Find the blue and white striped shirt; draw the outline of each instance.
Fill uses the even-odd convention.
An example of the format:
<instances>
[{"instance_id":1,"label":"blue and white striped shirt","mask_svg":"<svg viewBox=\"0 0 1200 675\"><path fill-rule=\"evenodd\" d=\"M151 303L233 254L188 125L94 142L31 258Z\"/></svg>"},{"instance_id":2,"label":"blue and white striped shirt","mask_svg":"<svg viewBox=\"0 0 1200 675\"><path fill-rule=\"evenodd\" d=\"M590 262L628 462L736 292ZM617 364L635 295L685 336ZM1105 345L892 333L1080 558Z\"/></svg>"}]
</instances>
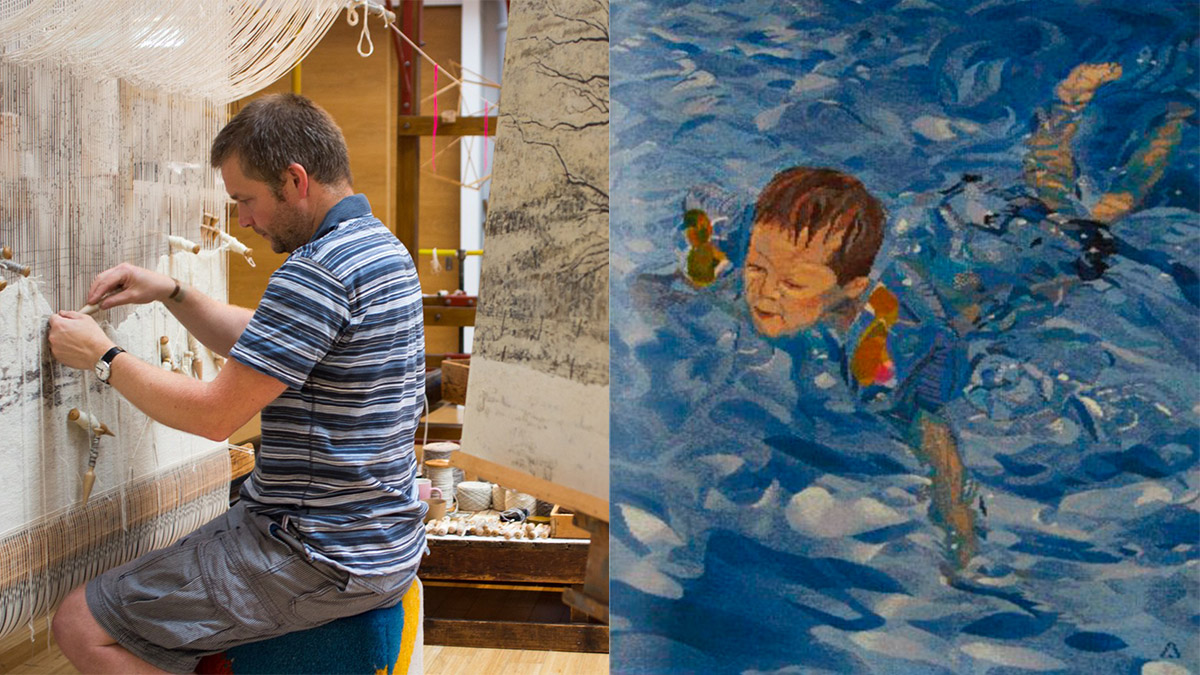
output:
<instances>
[{"instance_id":1,"label":"blue and white striped shirt","mask_svg":"<svg viewBox=\"0 0 1200 675\"><path fill-rule=\"evenodd\" d=\"M411 487L417 468L412 443L424 402L424 341L421 293L416 268L407 250L372 213L364 195L346 197L331 209L309 243L295 250L272 276L259 307L229 357L287 384L289 389L262 411L262 444L256 468L240 493L251 508L281 521L301 537L312 556L355 574L387 574L415 570L424 548L424 504L413 497Z\"/></svg>"}]
</instances>

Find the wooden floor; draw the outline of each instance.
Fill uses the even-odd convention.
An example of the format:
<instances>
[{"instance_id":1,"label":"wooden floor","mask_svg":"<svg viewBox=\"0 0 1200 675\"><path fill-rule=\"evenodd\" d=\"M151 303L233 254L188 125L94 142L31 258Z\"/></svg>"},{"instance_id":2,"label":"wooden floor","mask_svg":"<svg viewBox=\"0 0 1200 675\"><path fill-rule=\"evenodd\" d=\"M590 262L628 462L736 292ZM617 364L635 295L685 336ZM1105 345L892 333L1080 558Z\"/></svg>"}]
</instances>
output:
<instances>
[{"instance_id":1,"label":"wooden floor","mask_svg":"<svg viewBox=\"0 0 1200 675\"><path fill-rule=\"evenodd\" d=\"M609 672L609 658L607 654L595 654L497 649L480 649L456 647L424 646L425 675L471 675L485 673L502 673L516 675L605 675ZM51 648L8 672L16 674L44 674L63 675L79 673L56 648Z\"/></svg>"}]
</instances>

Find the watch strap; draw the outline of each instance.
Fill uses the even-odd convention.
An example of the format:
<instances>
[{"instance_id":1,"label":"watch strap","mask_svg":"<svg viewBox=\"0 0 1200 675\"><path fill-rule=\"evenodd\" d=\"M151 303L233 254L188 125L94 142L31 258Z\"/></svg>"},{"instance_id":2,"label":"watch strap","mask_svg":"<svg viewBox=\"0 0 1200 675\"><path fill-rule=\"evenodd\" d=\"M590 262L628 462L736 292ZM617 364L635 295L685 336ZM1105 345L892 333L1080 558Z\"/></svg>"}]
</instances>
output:
<instances>
[{"instance_id":1,"label":"watch strap","mask_svg":"<svg viewBox=\"0 0 1200 675\"><path fill-rule=\"evenodd\" d=\"M100 361L110 365L117 354L125 352L125 350L118 346L114 346L107 351L101 358Z\"/></svg>"},{"instance_id":2,"label":"watch strap","mask_svg":"<svg viewBox=\"0 0 1200 675\"><path fill-rule=\"evenodd\" d=\"M103 383L108 384L111 376L111 364L117 355L126 351L119 347L114 346L107 351L98 361L94 369L97 376Z\"/></svg>"}]
</instances>

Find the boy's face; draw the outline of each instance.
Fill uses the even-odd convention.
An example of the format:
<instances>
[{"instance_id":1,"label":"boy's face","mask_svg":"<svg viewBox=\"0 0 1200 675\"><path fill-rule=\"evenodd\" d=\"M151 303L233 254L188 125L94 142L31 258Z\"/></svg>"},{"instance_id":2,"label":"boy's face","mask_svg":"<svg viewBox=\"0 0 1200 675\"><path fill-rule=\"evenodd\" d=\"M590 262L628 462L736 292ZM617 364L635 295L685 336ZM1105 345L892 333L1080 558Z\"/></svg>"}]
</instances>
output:
<instances>
[{"instance_id":1,"label":"boy's face","mask_svg":"<svg viewBox=\"0 0 1200 675\"><path fill-rule=\"evenodd\" d=\"M744 273L745 294L755 328L762 334L769 337L787 336L812 326L832 307L845 299L846 294L838 284L836 274L827 263L840 245L843 233L834 234L826 241L826 232L821 232L810 242L806 231L797 240L790 229L756 221L753 228Z\"/></svg>"}]
</instances>

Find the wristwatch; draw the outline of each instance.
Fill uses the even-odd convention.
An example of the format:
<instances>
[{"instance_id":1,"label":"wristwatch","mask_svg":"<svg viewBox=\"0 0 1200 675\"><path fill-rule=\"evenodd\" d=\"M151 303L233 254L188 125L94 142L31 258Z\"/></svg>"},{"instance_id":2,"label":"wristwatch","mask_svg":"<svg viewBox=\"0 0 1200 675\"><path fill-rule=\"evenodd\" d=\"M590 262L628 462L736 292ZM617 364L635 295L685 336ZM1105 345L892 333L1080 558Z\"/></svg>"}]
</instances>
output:
<instances>
[{"instance_id":1,"label":"wristwatch","mask_svg":"<svg viewBox=\"0 0 1200 675\"><path fill-rule=\"evenodd\" d=\"M100 381L108 384L111 373L111 363L119 353L126 352L121 347L114 346L103 355L97 362L94 367L94 372Z\"/></svg>"}]
</instances>

